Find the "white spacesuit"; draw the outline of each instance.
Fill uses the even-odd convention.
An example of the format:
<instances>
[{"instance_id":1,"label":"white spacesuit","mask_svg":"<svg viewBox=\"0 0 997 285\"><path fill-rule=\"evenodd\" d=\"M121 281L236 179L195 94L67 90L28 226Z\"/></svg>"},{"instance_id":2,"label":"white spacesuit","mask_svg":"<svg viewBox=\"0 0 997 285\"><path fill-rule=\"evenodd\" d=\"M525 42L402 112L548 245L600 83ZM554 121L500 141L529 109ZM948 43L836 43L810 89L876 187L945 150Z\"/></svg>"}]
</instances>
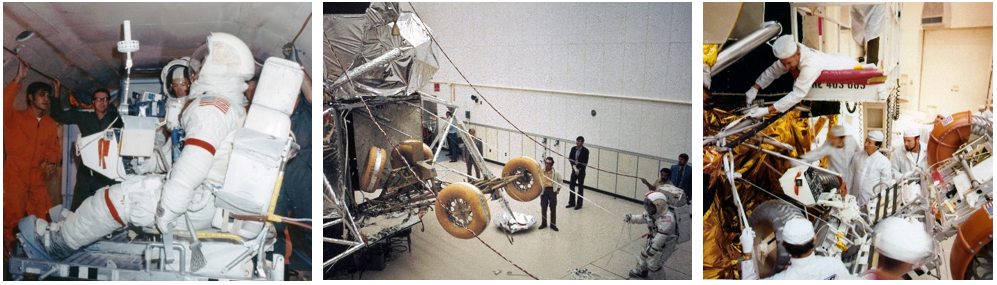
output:
<instances>
[{"instance_id":1,"label":"white spacesuit","mask_svg":"<svg viewBox=\"0 0 997 285\"><path fill-rule=\"evenodd\" d=\"M663 263L676 251L676 242L678 238L677 221L672 211L670 211L666 195L660 192L655 191L647 193L644 203L645 213L640 215L628 214L624 215L624 221L633 224L647 224L648 230L646 245L638 258L637 267L629 272L630 277L647 278L649 272L656 272L661 270Z\"/></svg>"},{"instance_id":2,"label":"white spacesuit","mask_svg":"<svg viewBox=\"0 0 997 285\"><path fill-rule=\"evenodd\" d=\"M247 45L235 36L223 33L213 33L207 37L207 43L197 50L191 62L191 68L198 73L179 123L186 132L185 146L171 170L165 177L160 175L132 176L121 184L99 190L94 197L87 199L79 209L64 220L50 225L37 221L36 237L27 239L42 242L53 259L61 258L82 247L94 242L120 228L129 225L145 227L155 224L161 231L165 231L170 223L178 222L177 229L187 229L181 215L187 212L196 230L209 228L215 212L214 191L223 183L235 133L242 126L246 116L244 91L255 70L255 62Z\"/></svg>"},{"instance_id":3,"label":"white spacesuit","mask_svg":"<svg viewBox=\"0 0 997 285\"><path fill-rule=\"evenodd\" d=\"M782 229L783 242L790 245L805 247L809 245L810 249L805 253L792 257L790 264L786 270L764 279L781 280L831 280L854 279L841 260L837 258L822 256L818 256L813 253L813 245L815 236L813 227L810 221L802 218L796 218L788 221ZM742 252L746 255L752 254L754 241L754 233L751 227L747 227L742 230L741 238ZM751 259L742 261L742 280L754 280L758 279L754 263Z\"/></svg>"}]
</instances>

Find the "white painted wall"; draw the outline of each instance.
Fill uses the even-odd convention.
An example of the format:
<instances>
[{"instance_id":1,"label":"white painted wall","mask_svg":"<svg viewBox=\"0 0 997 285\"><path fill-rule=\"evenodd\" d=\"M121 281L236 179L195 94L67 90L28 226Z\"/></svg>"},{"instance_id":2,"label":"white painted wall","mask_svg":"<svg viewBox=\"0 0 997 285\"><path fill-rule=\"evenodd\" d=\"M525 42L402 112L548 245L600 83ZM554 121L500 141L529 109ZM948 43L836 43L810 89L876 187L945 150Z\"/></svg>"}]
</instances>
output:
<instances>
[{"instance_id":1,"label":"white painted wall","mask_svg":"<svg viewBox=\"0 0 997 285\"><path fill-rule=\"evenodd\" d=\"M477 88L510 121L524 131L550 137L572 140L579 135L585 136L589 144L674 160L681 153L691 153L691 135L691 3L413 3L416 11L431 29L444 50L472 84L486 86ZM432 80L445 83L434 93L432 83L421 90L454 102L461 108L456 114L463 119L465 110L471 111L471 123L507 129L514 129L486 104L475 104L469 97L476 92L464 84L464 80L439 49L440 69ZM447 82L455 82L453 98ZM622 98L582 95L576 93L606 95ZM402 10L413 9L404 3Z\"/></svg>"},{"instance_id":2,"label":"white painted wall","mask_svg":"<svg viewBox=\"0 0 997 285\"><path fill-rule=\"evenodd\" d=\"M929 122L941 108L952 112L975 110L978 105L990 104L990 99L992 76L993 48L992 3L949 3L953 28L923 29L920 22L924 3L904 3L902 8L901 29L902 44L901 55L901 97L909 101L901 104L902 112L910 116L914 121Z\"/></svg>"}]
</instances>

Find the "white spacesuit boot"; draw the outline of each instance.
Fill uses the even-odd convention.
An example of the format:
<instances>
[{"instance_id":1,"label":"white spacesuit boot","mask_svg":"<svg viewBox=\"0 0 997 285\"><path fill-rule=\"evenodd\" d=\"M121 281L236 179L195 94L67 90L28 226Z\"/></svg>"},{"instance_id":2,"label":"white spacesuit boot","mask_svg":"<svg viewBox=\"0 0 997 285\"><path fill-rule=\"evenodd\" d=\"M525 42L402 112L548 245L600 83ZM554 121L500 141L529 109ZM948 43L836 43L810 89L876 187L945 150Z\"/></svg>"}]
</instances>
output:
<instances>
[{"instance_id":1,"label":"white spacesuit boot","mask_svg":"<svg viewBox=\"0 0 997 285\"><path fill-rule=\"evenodd\" d=\"M48 223L31 216L22 221L21 227L22 234L29 243L36 242L33 246L39 249L43 248L49 254L40 258L56 260L67 256L76 250L96 241L120 228L130 225L139 226L152 226L154 219L155 205L158 200L160 190L163 184L163 176L135 176L121 183L98 190L93 197L86 199L77 210L60 222Z\"/></svg>"},{"instance_id":2,"label":"white spacesuit boot","mask_svg":"<svg viewBox=\"0 0 997 285\"><path fill-rule=\"evenodd\" d=\"M633 224L648 224L648 231L646 246L638 258L637 267L629 272L629 276L639 278L648 278L649 272L657 272L661 270L663 262L669 258L676 250L677 230L676 226L677 222L673 214L669 209L666 195L660 192L649 192L646 196L644 203L645 213L640 215L635 215L629 214L625 215L624 221Z\"/></svg>"}]
</instances>

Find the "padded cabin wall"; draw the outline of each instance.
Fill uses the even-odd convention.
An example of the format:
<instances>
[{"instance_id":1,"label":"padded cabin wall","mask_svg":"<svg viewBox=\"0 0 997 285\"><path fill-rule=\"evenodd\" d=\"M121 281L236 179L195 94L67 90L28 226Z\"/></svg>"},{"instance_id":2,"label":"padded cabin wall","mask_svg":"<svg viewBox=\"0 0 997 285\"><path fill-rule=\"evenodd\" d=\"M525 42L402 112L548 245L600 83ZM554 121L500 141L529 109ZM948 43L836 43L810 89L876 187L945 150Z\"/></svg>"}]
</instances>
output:
<instances>
[{"instance_id":1,"label":"padded cabin wall","mask_svg":"<svg viewBox=\"0 0 997 285\"><path fill-rule=\"evenodd\" d=\"M688 71L691 58L691 4L685 3L413 3L418 13L433 31L437 40L472 84L481 85L478 89L503 114L525 132L571 141L578 135L586 136L586 144L672 159L691 150L691 75ZM432 83L422 88L424 92L455 102L460 108L456 115L464 118L464 111L471 111L470 123L510 130L514 129L486 104L473 102L470 97L474 93L439 50L440 68L433 81L442 82L439 92L435 92ZM581 95L576 93L607 95L621 98ZM403 10L412 9L403 4Z\"/></svg>"}]
</instances>

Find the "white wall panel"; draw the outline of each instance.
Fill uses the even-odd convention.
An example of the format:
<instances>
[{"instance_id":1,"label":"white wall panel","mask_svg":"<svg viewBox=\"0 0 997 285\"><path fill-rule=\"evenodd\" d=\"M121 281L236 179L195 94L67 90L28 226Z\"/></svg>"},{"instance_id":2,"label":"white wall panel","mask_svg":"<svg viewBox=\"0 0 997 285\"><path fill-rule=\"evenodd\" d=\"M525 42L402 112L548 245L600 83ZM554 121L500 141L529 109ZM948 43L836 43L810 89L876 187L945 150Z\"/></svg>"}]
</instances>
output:
<instances>
[{"instance_id":1,"label":"white wall panel","mask_svg":"<svg viewBox=\"0 0 997 285\"><path fill-rule=\"evenodd\" d=\"M486 158L494 161L498 161L498 149L496 149L498 143L498 139L497 130L493 128L486 128L485 139L485 144L484 148L486 149L485 156Z\"/></svg>"},{"instance_id":2,"label":"white wall panel","mask_svg":"<svg viewBox=\"0 0 997 285\"><path fill-rule=\"evenodd\" d=\"M694 93L688 68L691 58L691 3L412 3L456 65L491 103L515 125L526 132L548 137L572 140L579 135L585 136L588 144L648 156L672 159L680 153L691 153L691 105L645 100L647 99L691 102ZM449 98L447 82L456 82L456 104L463 110L471 110L474 123L510 130L515 129L486 104L477 104L470 101L470 95L475 93L441 53L437 52L441 68L432 80L443 82L441 98ZM510 136L510 157L516 156L517 138ZM574 141L562 141L559 147L561 154L572 145ZM597 94L624 97L624 99L582 95L573 93ZM529 154L527 140L523 140L522 153ZM563 158L558 158L561 169L569 168ZM542 148L536 144L532 153L543 153ZM590 186L599 178L589 175ZM589 114L594 109L598 114L594 117ZM428 84L423 91L433 89ZM403 11L412 9L402 5Z\"/></svg>"},{"instance_id":3,"label":"white wall panel","mask_svg":"<svg viewBox=\"0 0 997 285\"><path fill-rule=\"evenodd\" d=\"M615 187L616 189L617 175L590 169L587 173L586 178L591 177L598 177L598 182L590 184L591 185L611 193L616 193ZM599 160L600 164L597 165L598 168L610 172L616 172L617 169L618 153L610 150L599 150Z\"/></svg>"},{"instance_id":4,"label":"white wall panel","mask_svg":"<svg viewBox=\"0 0 997 285\"><path fill-rule=\"evenodd\" d=\"M509 142L510 136L509 131L503 130L497 130L497 144L498 158L500 162L505 162L511 159L510 154Z\"/></svg>"},{"instance_id":5,"label":"white wall panel","mask_svg":"<svg viewBox=\"0 0 997 285\"><path fill-rule=\"evenodd\" d=\"M645 186L634 178L621 176L617 176L616 191L615 189L616 194L626 197L633 197L635 193L640 192L636 190ZM617 172L624 175L636 176L638 168L638 156L623 153L620 153L618 158L618 168Z\"/></svg>"}]
</instances>

